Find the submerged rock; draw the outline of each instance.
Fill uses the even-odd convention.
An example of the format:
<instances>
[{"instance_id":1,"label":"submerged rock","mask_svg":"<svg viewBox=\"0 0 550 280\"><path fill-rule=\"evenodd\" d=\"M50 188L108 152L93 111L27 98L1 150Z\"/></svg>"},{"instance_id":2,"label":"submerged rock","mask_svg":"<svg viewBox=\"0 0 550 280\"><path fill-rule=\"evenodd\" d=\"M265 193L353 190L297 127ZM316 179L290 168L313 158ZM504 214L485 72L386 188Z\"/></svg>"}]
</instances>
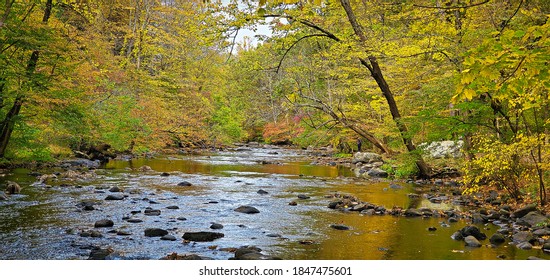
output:
<instances>
[{"instance_id":1,"label":"submerged rock","mask_svg":"<svg viewBox=\"0 0 550 280\"><path fill-rule=\"evenodd\" d=\"M184 239L189 241L204 242L209 242L221 238L225 236L223 233L215 232L206 232L202 231L200 232L188 232L184 233L183 238Z\"/></svg>"},{"instance_id":2,"label":"submerged rock","mask_svg":"<svg viewBox=\"0 0 550 280\"><path fill-rule=\"evenodd\" d=\"M247 214L253 214L260 213L260 212L257 208L250 206L241 206L235 209L234 210L234 211Z\"/></svg>"}]
</instances>

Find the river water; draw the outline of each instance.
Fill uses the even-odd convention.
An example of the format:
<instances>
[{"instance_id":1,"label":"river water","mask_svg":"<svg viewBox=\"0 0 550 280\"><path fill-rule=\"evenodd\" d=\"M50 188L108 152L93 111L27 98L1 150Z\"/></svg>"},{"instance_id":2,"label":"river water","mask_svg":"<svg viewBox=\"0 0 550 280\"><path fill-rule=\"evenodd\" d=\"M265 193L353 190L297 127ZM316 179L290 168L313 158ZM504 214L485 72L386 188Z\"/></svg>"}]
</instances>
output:
<instances>
[{"instance_id":1,"label":"river water","mask_svg":"<svg viewBox=\"0 0 550 280\"><path fill-rule=\"evenodd\" d=\"M423 192L423 187L399 182L403 188L390 188L389 182L373 182L355 178L352 172L345 167L312 165L301 151L268 147L197 155L174 155L140 159L111 161L103 168L97 170L94 178L81 181L54 179L43 185L33 184L37 180L25 169L12 170L0 179L1 183L9 180L18 182L23 188L22 193L0 203L0 259L87 259L92 246L111 247L115 252L114 259L158 259L171 253L194 254L215 259L228 259L234 254L224 249L245 246L258 246L266 254L286 259L323 260L392 260L515 259L526 259L529 255L549 259L540 249L521 250L511 243L492 248L486 239L481 248L467 248L464 243L450 239L452 233L467 225L466 221L448 224L444 218L414 218L370 215L329 209L330 195L337 193L354 195L361 200L391 208L426 207L445 210L459 207L451 204L433 204L423 199L412 199L406 194ZM215 231L223 233L224 237L211 242L182 242L183 233L198 231ZM144 228L161 228L178 239L170 241L144 236ZM124 189L125 200L105 200L114 185ZM253 206L261 212L256 214L243 214L233 210L242 205ZM94 222L103 219L114 220L114 228L94 228ZM84 211L78 205L82 201L95 202L94 211ZM148 207L161 210L160 216L146 216L143 211ZM97 229L103 237L84 237L79 233ZM489 236L499 228L488 223L481 229ZM348 225L351 230L338 230L331 228L332 223ZM222 224L224 228L215 230L209 229L212 223ZM143 223L128 223L126 218L140 218ZM150 166L153 171L136 171L144 165ZM177 186L182 181L190 182L192 186ZM124 231L130 235L117 235L115 231ZM300 199L297 195L307 195L310 199ZM268 194L258 194L260 188ZM435 227L436 231L429 231L428 227ZM168 209L170 205L178 209Z\"/></svg>"}]
</instances>

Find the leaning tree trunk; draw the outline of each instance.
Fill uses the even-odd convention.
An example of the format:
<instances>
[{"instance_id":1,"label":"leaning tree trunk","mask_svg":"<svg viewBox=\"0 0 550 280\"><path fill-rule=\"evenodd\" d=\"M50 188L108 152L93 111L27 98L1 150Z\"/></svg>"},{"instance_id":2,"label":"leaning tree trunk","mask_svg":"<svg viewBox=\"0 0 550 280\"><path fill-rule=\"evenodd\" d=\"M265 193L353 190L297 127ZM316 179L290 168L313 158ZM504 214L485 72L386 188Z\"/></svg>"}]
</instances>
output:
<instances>
[{"instance_id":1,"label":"leaning tree trunk","mask_svg":"<svg viewBox=\"0 0 550 280\"><path fill-rule=\"evenodd\" d=\"M377 61L376 57L371 55L366 59L360 59L362 65L364 65L369 71L372 77L377 83L388 104L393 119L396 124L402 139L408 151L413 152L417 150L413 143L408 131L407 126L402 122L400 113L399 111L392 92L384 77ZM368 40L365 35L351 7L349 0L341 0L340 2L346 13L349 21L355 33L360 39L361 43L366 44ZM417 157L415 162L419 170L419 177L430 177L431 171L429 167L420 155L414 155Z\"/></svg>"},{"instance_id":2,"label":"leaning tree trunk","mask_svg":"<svg viewBox=\"0 0 550 280\"><path fill-rule=\"evenodd\" d=\"M0 138L0 158L3 158L14 128L15 122L19 114L23 104L24 99L22 95L18 95L15 99L13 104L10 110L7 114L4 119L1 123ZM40 53L38 50L32 51L32 53L27 63L26 72L27 78L32 82L32 76L34 73L39 59ZM49 19L51 15L52 5L52 0L47 0L43 17L42 22L43 24L47 24Z\"/></svg>"}]
</instances>

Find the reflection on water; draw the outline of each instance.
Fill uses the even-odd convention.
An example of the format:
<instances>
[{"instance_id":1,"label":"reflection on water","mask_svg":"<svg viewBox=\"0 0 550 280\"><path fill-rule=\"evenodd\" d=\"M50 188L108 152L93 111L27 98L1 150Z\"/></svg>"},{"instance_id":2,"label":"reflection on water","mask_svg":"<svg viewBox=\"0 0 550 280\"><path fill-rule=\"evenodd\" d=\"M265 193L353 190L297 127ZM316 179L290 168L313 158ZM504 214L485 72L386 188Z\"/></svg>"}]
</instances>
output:
<instances>
[{"instance_id":1,"label":"reflection on water","mask_svg":"<svg viewBox=\"0 0 550 280\"><path fill-rule=\"evenodd\" d=\"M406 194L420 192L415 185L401 184L402 188L390 188L388 182L373 183L354 178L348 168L310 165L298 152L287 150L254 149L250 151L228 152L206 155L183 155L110 162L105 168L96 172L98 176L89 182L70 182L69 186L64 186L62 181L52 181L50 186L30 186L36 179L27 175L28 170L16 169L0 180L18 181L23 187L22 194L0 203L0 259L86 259L91 246L111 247L124 258L156 259L173 252L184 254L194 253L216 259L228 259L232 254L218 249L251 245L258 246L268 253L288 259L496 259L501 254L510 259L524 259L531 255L547 258L540 250L522 251L511 245L467 249L463 243L450 239L451 234L465 225L463 221L448 226L440 224L445 220L434 218L425 219L387 216L370 216L328 209L329 198L325 195L334 193L351 194L364 201L390 208L426 207L449 209L454 205L433 204L423 199L411 200ZM225 237L212 242L196 243L169 242L143 236L143 229L149 227L165 228L180 240L183 233L190 231L208 231L212 222L223 224ZM93 229L93 222L106 218L113 219L115 233L109 233L109 229L95 229L103 233L101 238L80 237L79 232ZM114 186L124 188L127 196L123 201L106 201L107 189ZM232 211L242 205L250 205L260 209L260 214L248 215ZM99 202L94 211L83 211L75 205L84 200ZM162 211L161 216L146 216L142 212L148 206ZM345 231L332 229L330 224L345 224L352 229ZM125 222L124 217L142 218L143 223L136 224ZM140 172L134 170L144 165L150 166L154 171ZM489 236L496 230L495 226L489 225L483 230ZM116 234L119 229L129 232L131 236L120 236ZM184 180L190 182L193 186L183 187L177 185ZM306 194L310 199L298 199L299 194ZM171 176L160 176L161 172L167 172ZM435 227L437 231L427 231L428 227ZM268 194L257 194L261 188ZM179 206L168 210L167 206Z\"/></svg>"}]
</instances>

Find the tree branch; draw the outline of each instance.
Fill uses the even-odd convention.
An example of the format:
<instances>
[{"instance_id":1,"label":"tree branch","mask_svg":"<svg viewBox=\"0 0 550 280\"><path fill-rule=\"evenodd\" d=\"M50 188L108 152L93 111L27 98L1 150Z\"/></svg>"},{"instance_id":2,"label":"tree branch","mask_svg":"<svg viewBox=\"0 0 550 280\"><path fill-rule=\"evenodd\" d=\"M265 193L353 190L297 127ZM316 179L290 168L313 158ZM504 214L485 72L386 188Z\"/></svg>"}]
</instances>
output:
<instances>
[{"instance_id":1,"label":"tree branch","mask_svg":"<svg viewBox=\"0 0 550 280\"><path fill-rule=\"evenodd\" d=\"M430 6L427 5L413 4L414 7L425 8L434 9L447 10L464 9L482 5L487 3L491 0L485 0L481 2L468 5L460 5L448 7Z\"/></svg>"}]
</instances>

